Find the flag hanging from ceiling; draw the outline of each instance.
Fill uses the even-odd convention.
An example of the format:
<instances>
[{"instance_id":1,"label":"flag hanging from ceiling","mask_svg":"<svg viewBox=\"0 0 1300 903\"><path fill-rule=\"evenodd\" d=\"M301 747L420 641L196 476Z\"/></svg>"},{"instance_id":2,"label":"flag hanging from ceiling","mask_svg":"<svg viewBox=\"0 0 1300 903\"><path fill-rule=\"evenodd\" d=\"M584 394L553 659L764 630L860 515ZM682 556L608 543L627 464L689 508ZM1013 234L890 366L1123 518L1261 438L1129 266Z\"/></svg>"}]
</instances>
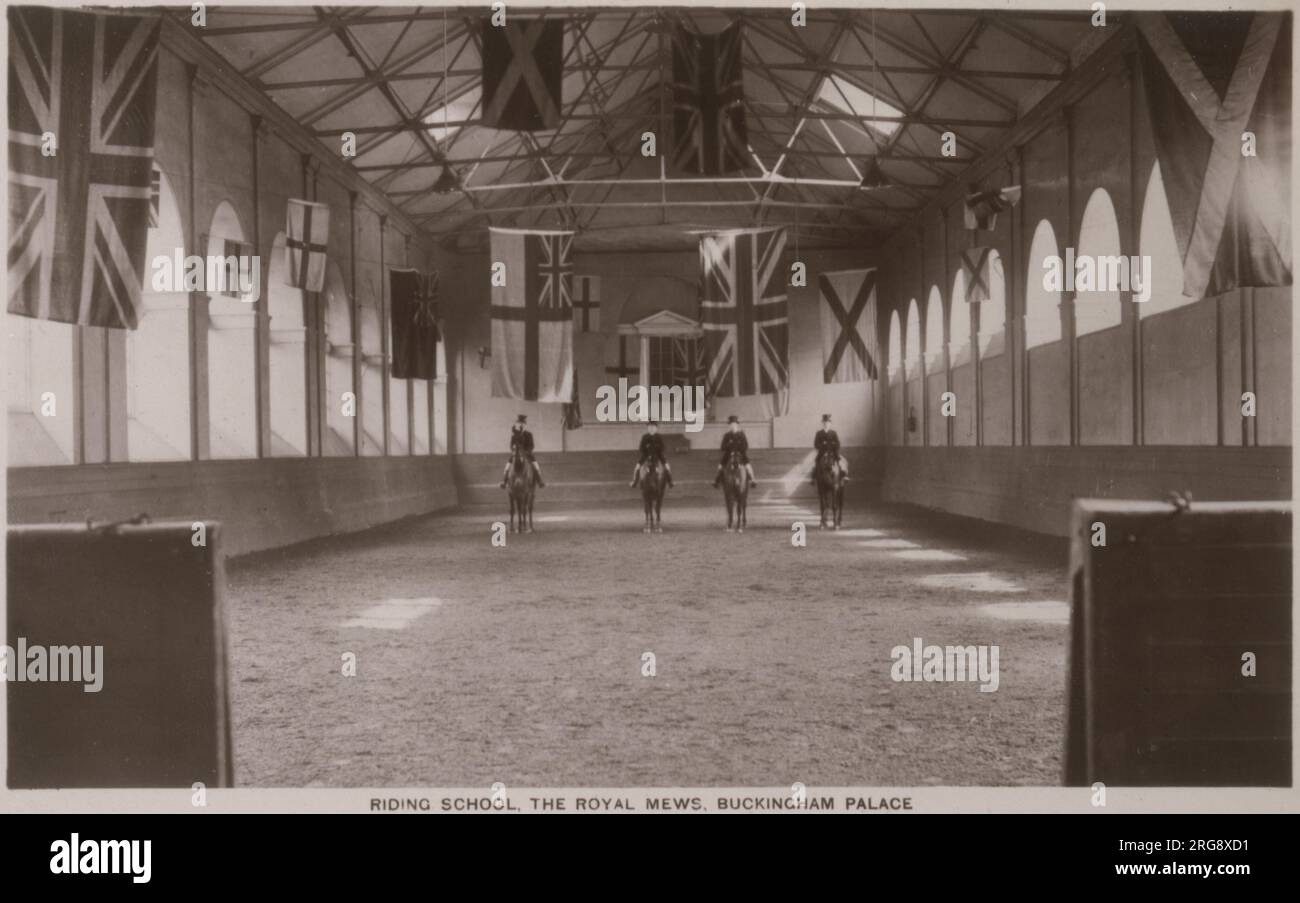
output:
<instances>
[{"instance_id":1,"label":"flag hanging from ceiling","mask_svg":"<svg viewBox=\"0 0 1300 903\"><path fill-rule=\"evenodd\" d=\"M605 366L605 371L615 383L621 378L626 378L633 381L639 379L639 341L635 343L629 343L627 335L621 334L616 337L616 346L607 345L607 352L612 346L617 348L616 364ZM635 353L629 356L629 345Z\"/></svg>"},{"instance_id":2,"label":"flag hanging from ceiling","mask_svg":"<svg viewBox=\"0 0 1300 903\"><path fill-rule=\"evenodd\" d=\"M742 68L742 25L737 22L717 34L699 34L680 24L676 26L673 37L673 83L674 165L680 172L708 175L717 175L744 170L749 160Z\"/></svg>"},{"instance_id":3,"label":"flag hanging from ceiling","mask_svg":"<svg viewBox=\"0 0 1300 903\"><path fill-rule=\"evenodd\" d=\"M823 302L820 306L824 383L862 382L877 379L879 354L876 337L876 293L877 269L869 269L824 273L819 278L819 290Z\"/></svg>"},{"instance_id":4,"label":"flag hanging from ceiling","mask_svg":"<svg viewBox=\"0 0 1300 903\"><path fill-rule=\"evenodd\" d=\"M290 198L287 209L286 226L287 279L289 286L315 292L322 291L325 277L330 208L326 205Z\"/></svg>"},{"instance_id":5,"label":"flag hanging from ceiling","mask_svg":"<svg viewBox=\"0 0 1300 903\"><path fill-rule=\"evenodd\" d=\"M9 190L8 311L23 316L110 328L134 328L145 276L153 157L159 17L93 14L38 7L9 7Z\"/></svg>"},{"instance_id":6,"label":"flag hanging from ceiling","mask_svg":"<svg viewBox=\"0 0 1300 903\"><path fill-rule=\"evenodd\" d=\"M1021 195L1021 186L1010 186L1005 188L972 193L966 196L964 210L964 225L967 230L995 230L997 214L1011 208L1019 202Z\"/></svg>"},{"instance_id":7,"label":"flag hanging from ceiling","mask_svg":"<svg viewBox=\"0 0 1300 903\"><path fill-rule=\"evenodd\" d=\"M707 234L701 236L701 313L709 370L706 393L709 398L773 393L785 388L788 382L788 315L785 276L781 260L787 239L784 228Z\"/></svg>"},{"instance_id":8,"label":"flag hanging from ceiling","mask_svg":"<svg viewBox=\"0 0 1300 903\"><path fill-rule=\"evenodd\" d=\"M502 26L488 25L482 31L482 125L491 128L520 131L538 131L558 128L561 120L561 89L563 68L564 20L543 18L511 19Z\"/></svg>"},{"instance_id":9,"label":"flag hanging from ceiling","mask_svg":"<svg viewBox=\"0 0 1300 903\"><path fill-rule=\"evenodd\" d=\"M993 273L993 248L977 246L965 249L961 253L961 270L963 277L966 303L979 303L990 299Z\"/></svg>"},{"instance_id":10,"label":"flag hanging from ceiling","mask_svg":"<svg viewBox=\"0 0 1300 903\"><path fill-rule=\"evenodd\" d=\"M573 357L572 265L570 260L573 232L492 229L491 234L491 261L505 264L505 284L491 286L491 323L493 378L493 396L548 402L566 403L572 401Z\"/></svg>"},{"instance_id":11,"label":"flag hanging from ceiling","mask_svg":"<svg viewBox=\"0 0 1300 903\"><path fill-rule=\"evenodd\" d=\"M414 269L389 269L393 348L391 374L392 378L433 380L437 375L436 348L441 336L437 325L438 313L438 276L436 272L422 273Z\"/></svg>"},{"instance_id":12,"label":"flag hanging from ceiling","mask_svg":"<svg viewBox=\"0 0 1300 903\"><path fill-rule=\"evenodd\" d=\"M1185 296L1198 299L1246 286L1280 286L1292 284L1290 221L1291 117L1291 41L1289 13L1216 13L1212 14L1152 14L1139 17L1138 56L1158 158L1182 264Z\"/></svg>"},{"instance_id":13,"label":"flag hanging from ceiling","mask_svg":"<svg viewBox=\"0 0 1300 903\"><path fill-rule=\"evenodd\" d=\"M876 189L888 187L890 183L880 166L877 158L872 157L865 164L859 186L865 189Z\"/></svg>"},{"instance_id":14,"label":"flag hanging from ceiling","mask_svg":"<svg viewBox=\"0 0 1300 903\"><path fill-rule=\"evenodd\" d=\"M600 290L600 276L573 276L573 297L572 297L574 321L580 332L599 332Z\"/></svg>"}]
</instances>

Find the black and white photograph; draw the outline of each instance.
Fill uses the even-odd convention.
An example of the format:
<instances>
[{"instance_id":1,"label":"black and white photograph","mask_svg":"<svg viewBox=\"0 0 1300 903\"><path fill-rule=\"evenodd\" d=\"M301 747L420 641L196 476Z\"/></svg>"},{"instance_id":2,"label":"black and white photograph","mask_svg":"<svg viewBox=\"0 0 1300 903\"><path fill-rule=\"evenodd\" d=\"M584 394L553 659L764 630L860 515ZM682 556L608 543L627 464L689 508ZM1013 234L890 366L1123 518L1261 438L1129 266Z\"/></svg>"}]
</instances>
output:
<instances>
[{"instance_id":1,"label":"black and white photograph","mask_svg":"<svg viewBox=\"0 0 1300 903\"><path fill-rule=\"evenodd\" d=\"M610 812L1294 811L1292 471L1296 364L1292 294L1292 10L1285 5L777 2L569 5L487 0L473 5L6 5L9 248L5 322L4 794L0 809L67 811L90 792L97 811ZM77 839L49 867L78 870Z\"/></svg>"}]
</instances>

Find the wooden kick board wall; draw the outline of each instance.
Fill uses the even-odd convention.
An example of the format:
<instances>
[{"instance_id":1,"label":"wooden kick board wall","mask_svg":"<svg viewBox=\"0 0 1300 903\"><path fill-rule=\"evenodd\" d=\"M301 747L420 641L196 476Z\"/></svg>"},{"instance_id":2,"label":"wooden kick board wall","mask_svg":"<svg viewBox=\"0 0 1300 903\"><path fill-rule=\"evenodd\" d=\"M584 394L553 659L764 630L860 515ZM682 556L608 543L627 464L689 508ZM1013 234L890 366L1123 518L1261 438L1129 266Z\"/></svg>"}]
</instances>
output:
<instances>
[{"instance_id":1,"label":"wooden kick board wall","mask_svg":"<svg viewBox=\"0 0 1300 903\"><path fill-rule=\"evenodd\" d=\"M1193 502L1180 512L1173 504L1087 499L1075 503L1070 564L1072 605L1065 773L1066 785L1191 786L1291 786L1292 507L1285 502ZM1105 524L1106 546L1092 546L1093 523ZM1256 656L1256 677L1243 676L1243 654Z\"/></svg>"},{"instance_id":2,"label":"wooden kick board wall","mask_svg":"<svg viewBox=\"0 0 1300 903\"><path fill-rule=\"evenodd\" d=\"M219 525L206 523L206 546L194 546L192 522L97 527L82 525L15 526L8 533L7 645L15 649L20 636L30 645L103 646L103 685L98 693L86 693L81 683L8 682L8 785L13 788L132 787L188 787L199 781L210 787L233 786L225 638L222 606L223 574Z\"/></svg>"}]
</instances>

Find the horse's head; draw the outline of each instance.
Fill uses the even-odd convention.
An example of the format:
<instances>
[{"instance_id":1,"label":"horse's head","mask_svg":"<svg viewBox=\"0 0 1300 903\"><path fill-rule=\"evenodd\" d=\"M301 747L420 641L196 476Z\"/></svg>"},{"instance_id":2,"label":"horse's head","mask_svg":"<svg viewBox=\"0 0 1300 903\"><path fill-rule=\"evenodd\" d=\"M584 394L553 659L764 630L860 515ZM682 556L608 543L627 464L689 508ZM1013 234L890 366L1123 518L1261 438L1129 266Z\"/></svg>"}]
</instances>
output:
<instances>
[{"instance_id":1,"label":"horse's head","mask_svg":"<svg viewBox=\"0 0 1300 903\"><path fill-rule=\"evenodd\" d=\"M513 471L522 472L526 470L527 464L527 460L523 450L519 448L515 448L512 454L511 463Z\"/></svg>"}]
</instances>

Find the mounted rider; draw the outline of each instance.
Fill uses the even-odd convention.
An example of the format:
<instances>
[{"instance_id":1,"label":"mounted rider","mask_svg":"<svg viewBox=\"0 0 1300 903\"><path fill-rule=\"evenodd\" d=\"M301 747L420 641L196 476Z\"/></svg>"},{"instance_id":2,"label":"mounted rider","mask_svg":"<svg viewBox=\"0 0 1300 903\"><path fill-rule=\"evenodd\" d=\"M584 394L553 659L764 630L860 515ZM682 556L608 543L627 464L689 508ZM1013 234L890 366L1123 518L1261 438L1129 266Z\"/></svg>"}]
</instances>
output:
<instances>
[{"instance_id":1,"label":"mounted rider","mask_svg":"<svg viewBox=\"0 0 1300 903\"><path fill-rule=\"evenodd\" d=\"M748 486L752 488L756 483L753 471L747 455L748 449L748 441L744 432L740 427L738 415L731 415L728 419L728 431L724 433L721 442L721 458L713 485L714 489L720 487L723 474L723 467L729 454L737 455L739 461L744 465L748 480Z\"/></svg>"},{"instance_id":2,"label":"mounted rider","mask_svg":"<svg viewBox=\"0 0 1300 903\"><path fill-rule=\"evenodd\" d=\"M534 446L534 438L526 425L526 415L518 414L517 421L513 424L510 441L511 459L507 461L500 487L506 489L514 453L517 449L522 452L530 464L538 487L546 487L541 474L540 466L533 456Z\"/></svg>"},{"instance_id":3,"label":"mounted rider","mask_svg":"<svg viewBox=\"0 0 1300 903\"><path fill-rule=\"evenodd\" d=\"M670 466L666 458L665 445L663 438L658 432L658 423L652 420L648 422L646 431L640 439L639 448L639 460L634 469L633 478L629 486L636 487L639 483L642 468L651 460L657 460L662 464L665 474L667 487L673 486L673 479Z\"/></svg>"},{"instance_id":4,"label":"mounted rider","mask_svg":"<svg viewBox=\"0 0 1300 903\"><path fill-rule=\"evenodd\" d=\"M818 457L824 452L828 451L835 455L844 480L849 481L848 463L846 459L842 456L840 442L837 432L831 427L831 414L822 414L822 426L816 433L814 439L814 448ZM813 482L816 485L816 478L814 473Z\"/></svg>"}]
</instances>

